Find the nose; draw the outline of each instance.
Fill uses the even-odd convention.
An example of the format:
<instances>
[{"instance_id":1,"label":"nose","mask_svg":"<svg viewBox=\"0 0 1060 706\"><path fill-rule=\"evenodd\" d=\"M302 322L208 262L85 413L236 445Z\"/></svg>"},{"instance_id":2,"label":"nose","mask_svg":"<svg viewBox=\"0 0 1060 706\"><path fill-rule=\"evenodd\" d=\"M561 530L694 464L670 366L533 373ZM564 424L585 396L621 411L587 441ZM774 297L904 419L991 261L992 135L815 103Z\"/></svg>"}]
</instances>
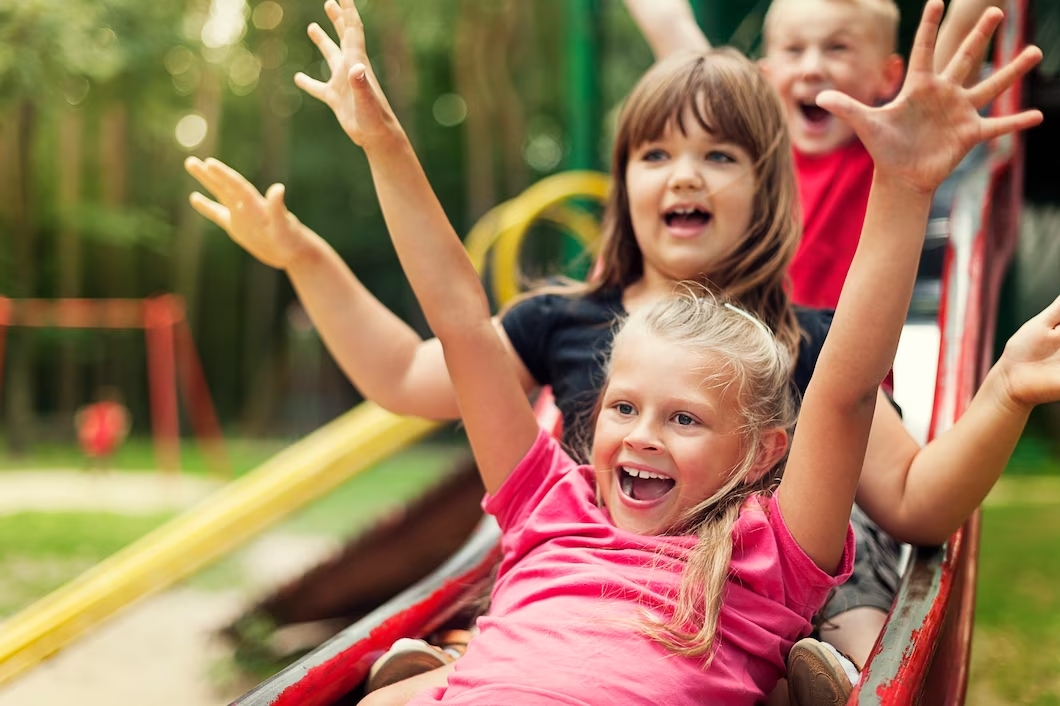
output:
<instances>
[{"instance_id":1,"label":"nose","mask_svg":"<svg viewBox=\"0 0 1060 706\"><path fill-rule=\"evenodd\" d=\"M815 48L807 48L802 54L800 61L800 68L803 80L820 78L823 74L823 57L821 51Z\"/></svg>"},{"instance_id":2,"label":"nose","mask_svg":"<svg viewBox=\"0 0 1060 706\"><path fill-rule=\"evenodd\" d=\"M642 415L624 439L625 446L631 449L642 452L660 452L663 447L659 437L657 427L646 415Z\"/></svg>"},{"instance_id":3,"label":"nose","mask_svg":"<svg viewBox=\"0 0 1060 706\"><path fill-rule=\"evenodd\" d=\"M700 163L698 159L691 155L682 155L674 160L670 181L670 188L676 191L696 191L701 190L706 186Z\"/></svg>"}]
</instances>

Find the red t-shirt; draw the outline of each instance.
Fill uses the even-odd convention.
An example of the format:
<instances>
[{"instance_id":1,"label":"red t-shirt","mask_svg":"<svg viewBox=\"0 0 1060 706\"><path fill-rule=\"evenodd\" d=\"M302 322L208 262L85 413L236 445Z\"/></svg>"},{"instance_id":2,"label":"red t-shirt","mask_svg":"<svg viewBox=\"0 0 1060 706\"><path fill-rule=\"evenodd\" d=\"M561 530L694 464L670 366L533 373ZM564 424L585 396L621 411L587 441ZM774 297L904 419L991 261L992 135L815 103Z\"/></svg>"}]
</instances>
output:
<instances>
[{"instance_id":1,"label":"red t-shirt","mask_svg":"<svg viewBox=\"0 0 1060 706\"><path fill-rule=\"evenodd\" d=\"M858 139L851 144L824 155L805 155L795 149L794 156L802 211L803 227L802 239L789 269L792 285L791 295L794 303L810 307L834 309L857 247L863 225L874 167L872 158Z\"/></svg>"}]
</instances>

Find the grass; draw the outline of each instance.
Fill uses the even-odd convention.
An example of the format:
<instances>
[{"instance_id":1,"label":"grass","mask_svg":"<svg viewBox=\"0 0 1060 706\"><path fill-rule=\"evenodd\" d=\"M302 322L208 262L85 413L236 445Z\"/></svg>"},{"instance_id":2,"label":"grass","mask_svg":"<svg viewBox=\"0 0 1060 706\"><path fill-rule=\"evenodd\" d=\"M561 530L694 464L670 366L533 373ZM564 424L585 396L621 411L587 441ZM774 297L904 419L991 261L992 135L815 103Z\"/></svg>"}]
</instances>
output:
<instances>
[{"instance_id":1,"label":"grass","mask_svg":"<svg viewBox=\"0 0 1060 706\"><path fill-rule=\"evenodd\" d=\"M33 512L0 516L0 616L8 616L53 590L166 521L170 515L127 516L104 513L65 513L53 514Z\"/></svg>"},{"instance_id":2,"label":"grass","mask_svg":"<svg viewBox=\"0 0 1060 706\"><path fill-rule=\"evenodd\" d=\"M75 443L66 441L35 444L28 455L13 455L4 440L0 437L0 472L7 470L53 469L60 468L75 469L87 467L84 455ZM289 444L293 440L272 439L231 439L225 438L224 449L231 465L231 474L238 476L256 467ZM132 437L127 439L108 461L108 469L131 472L154 471L157 466L153 441L148 437ZM196 441L192 439L184 439L181 443L181 472L197 475L216 474L217 470L212 468Z\"/></svg>"},{"instance_id":3,"label":"grass","mask_svg":"<svg viewBox=\"0 0 1060 706\"><path fill-rule=\"evenodd\" d=\"M1043 706L1060 704L1060 592L1056 591L1060 578L1060 477L1044 478L1005 477L992 497L1003 501L988 502L984 507L969 702L971 706L1000 706L1008 704Z\"/></svg>"}]
</instances>

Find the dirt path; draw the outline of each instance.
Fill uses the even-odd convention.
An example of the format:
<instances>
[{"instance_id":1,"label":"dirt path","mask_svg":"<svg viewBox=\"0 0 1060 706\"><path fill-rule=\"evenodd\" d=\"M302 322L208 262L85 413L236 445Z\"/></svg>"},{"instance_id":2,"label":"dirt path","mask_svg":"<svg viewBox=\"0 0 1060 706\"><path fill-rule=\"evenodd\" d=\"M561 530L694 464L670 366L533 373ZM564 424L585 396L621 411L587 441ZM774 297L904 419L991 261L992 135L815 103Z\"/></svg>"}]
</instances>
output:
<instances>
[{"instance_id":1,"label":"dirt path","mask_svg":"<svg viewBox=\"0 0 1060 706\"><path fill-rule=\"evenodd\" d=\"M251 685L224 676L227 648L215 635L261 593L294 576L338 547L332 538L271 533L263 536L236 554L239 587L213 591L187 584L138 602L41 665L0 690L0 706L51 706L57 704L77 704L85 706L123 706L127 704L151 704L155 706L196 706L228 703ZM217 484L195 478L123 473L91 474L74 471L35 471L0 473L0 515L24 510L141 513L188 507L216 488Z\"/></svg>"}]
</instances>

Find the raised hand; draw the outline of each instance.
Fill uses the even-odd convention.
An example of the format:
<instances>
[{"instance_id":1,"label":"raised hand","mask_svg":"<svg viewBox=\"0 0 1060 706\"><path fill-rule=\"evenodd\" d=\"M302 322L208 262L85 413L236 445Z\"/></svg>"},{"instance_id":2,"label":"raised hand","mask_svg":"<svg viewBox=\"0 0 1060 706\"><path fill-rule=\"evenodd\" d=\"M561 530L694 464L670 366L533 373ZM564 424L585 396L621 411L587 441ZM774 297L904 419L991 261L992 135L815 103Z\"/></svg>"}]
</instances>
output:
<instances>
[{"instance_id":1,"label":"raised hand","mask_svg":"<svg viewBox=\"0 0 1060 706\"><path fill-rule=\"evenodd\" d=\"M327 62L331 73L327 82L318 81L300 72L295 77L296 85L331 108L343 129L353 142L364 148L372 147L374 139L385 136L400 127L373 73L366 53L363 23L352 0L326 0L324 9L332 22L340 41L338 46L316 22L309 25L308 34Z\"/></svg>"},{"instance_id":2,"label":"raised hand","mask_svg":"<svg viewBox=\"0 0 1060 706\"><path fill-rule=\"evenodd\" d=\"M216 202L197 192L191 193L190 202L196 211L223 229L238 244L263 263L279 269L286 269L306 248L313 235L296 217L287 210L283 200L284 188L282 184L273 184L264 196L240 174L220 161L212 158L203 161L190 156L185 162L185 169L218 200Z\"/></svg>"},{"instance_id":3,"label":"raised hand","mask_svg":"<svg viewBox=\"0 0 1060 706\"><path fill-rule=\"evenodd\" d=\"M1027 47L1017 58L993 75L967 88L962 85L978 70L979 58L1004 15L998 8L988 8L947 66L939 73L933 68L935 43L943 10L942 0L931 0L925 7L910 57L908 73L900 93L890 104L874 109L834 90L824 91L817 97L817 104L850 124L873 157L878 174L896 178L919 190L931 192L945 179L972 147L979 143L1007 133L1032 127L1042 121L1041 111L1027 110L1015 115L986 119L977 112L1041 61L1041 51L1036 47Z\"/></svg>"},{"instance_id":4,"label":"raised hand","mask_svg":"<svg viewBox=\"0 0 1060 706\"><path fill-rule=\"evenodd\" d=\"M1009 339L996 369L1003 375L1007 397L1010 402L1028 408L1040 404L1060 401L1060 296L1051 305L1026 323Z\"/></svg>"}]
</instances>

